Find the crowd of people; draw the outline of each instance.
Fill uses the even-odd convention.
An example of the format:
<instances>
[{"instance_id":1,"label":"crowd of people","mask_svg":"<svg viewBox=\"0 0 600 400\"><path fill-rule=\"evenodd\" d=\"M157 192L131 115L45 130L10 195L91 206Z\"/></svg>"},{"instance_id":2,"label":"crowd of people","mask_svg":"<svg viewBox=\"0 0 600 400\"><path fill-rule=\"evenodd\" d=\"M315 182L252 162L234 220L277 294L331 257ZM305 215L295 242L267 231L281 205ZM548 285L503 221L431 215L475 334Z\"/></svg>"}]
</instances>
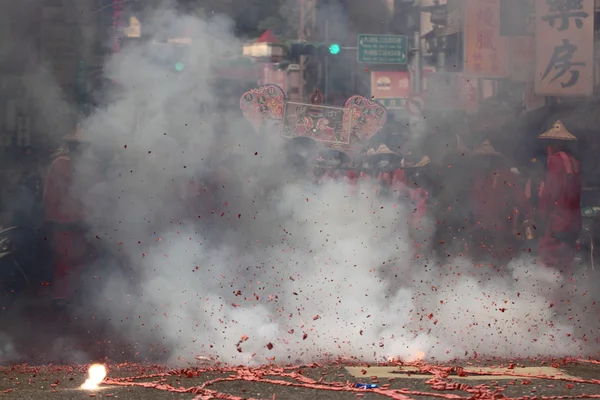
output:
<instances>
[{"instance_id":1,"label":"crowd of people","mask_svg":"<svg viewBox=\"0 0 600 400\"><path fill-rule=\"evenodd\" d=\"M547 266L566 272L572 271L577 240L582 226L580 207L581 181L580 164L569 150L569 145L578 139L558 120L552 128L539 137L547 146L546 173L518 173L500 153L487 140L474 149L456 149L460 155L449 169L444 163L434 162L426 155L403 154L382 144L369 149L355 159L340 150L315 148L307 141L294 139L288 142L286 156L289 164L302 166L300 175L318 185L331 181L346 181L354 194L364 193L364 187L374 188L373 197L384 197L403 204L407 208L409 217L405 221L415 248L415 256L434 254L440 259L465 254L481 265L505 266L522 252L536 255ZM12 219L4 227L26 226L40 238L36 252L25 250L25 254L48 254L40 257L50 262L34 262L37 277L24 279L60 304L68 301L77 289L70 283L101 251L91 243L80 196L102 179L98 162L88 155L91 145L79 130L65 139L66 146L42 173L31 167L22 177L33 194L27 197L32 203L17 201L23 210L14 210ZM201 182L191 179L178 189L178 195L185 209L182 213L199 214L199 203L218 203L219 185L214 182ZM74 169L87 168L85 180L74 180ZM215 211L214 204L202 204L200 208ZM19 277L19 268L12 268Z\"/></svg>"},{"instance_id":2,"label":"crowd of people","mask_svg":"<svg viewBox=\"0 0 600 400\"><path fill-rule=\"evenodd\" d=\"M580 164L570 149L577 138L569 132L562 122L558 121L538 138L546 145L547 159L543 174L537 167L523 173L510 165L510 160L496 150L487 139L474 149L457 149L452 167L445 163L433 163L427 155L404 154L390 150L385 144L369 149L355 162L344 152L329 149L321 151L313 170L316 184L330 180L345 180L353 186L365 181L374 183L378 194L407 205L410 215L406 222L419 254L434 253L441 259L461 254L467 255L481 265L492 265L498 268L505 266L522 252L538 257L546 266L568 273L573 270L576 248L582 225L580 202L582 186Z\"/></svg>"}]
</instances>

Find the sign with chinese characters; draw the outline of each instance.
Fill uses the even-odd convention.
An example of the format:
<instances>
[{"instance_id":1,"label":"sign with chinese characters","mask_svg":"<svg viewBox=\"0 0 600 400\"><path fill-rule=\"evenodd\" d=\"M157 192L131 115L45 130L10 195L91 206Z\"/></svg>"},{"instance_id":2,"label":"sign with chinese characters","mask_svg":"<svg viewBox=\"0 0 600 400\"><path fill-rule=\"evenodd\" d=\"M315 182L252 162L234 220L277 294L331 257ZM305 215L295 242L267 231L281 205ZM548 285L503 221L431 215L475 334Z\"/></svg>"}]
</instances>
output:
<instances>
[{"instance_id":1,"label":"sign with chinese characters","mask_svg":"<svg viewBox=\"0 0 600 400\"><path fill-rule=\"evenodd\" d=\"M372 98L380 99L387 98L408 98L411 93L411 86L410 73L405 71L371 71L371 94Z\"/></svg>"},{"instance_id":2,"label":"sign with chinese characters","mask_svg":"<svg viewBox=\"0 0 600 400\"><path fill-rule=\"evenodd\" d=\"M600 84L600 36L596 33L594 41L595 43L595 54L594 81L594 86L599 86Z\"/></svg>"},{"instance_id":3,"label":"sign with chinese characters","mask_svg":"<svg viewBox=\"0 0 600 400\"><path fill-rule=\"evenodd\" d=\"M481 77L500 78L508 76L508 45L507 38L500 36L500 0L465 0L465 66L464 70L467 75Z\"/></svg>"},{"instance_id":4,"label":"sign with chinese characters","mask_svg":"<svg viewBox=\"0 0 600 400\"><path fill-rule=\"evenodd\" d=\"M407 64L408 58L408 40L407 36L397 35L399 36L389 35L374 35L360 34L358 37L358 48L357 55L359 63L382 64Z\"/></svg>"},{"instance_id":5,"label":"sign with chinese characters","mask_svg":"<svg viewBox=\"0 0 600 400\"><path fill-rule=\"evenodd\" d=\"M535 93L544 96L589 96L593 94L594 76L594 0L536 0L536 64Z\"/></svg>"},{"instance_id":6,"label":"sign with chinese characters","mask_svg":"<svg viewBox=\"0 0 600 400\"><path fill-rule=\"evenodd\" d=\"M406 98L376 98L376 96L373 100L384 106L387 110L402 110L406 108L407 100Z\"/></svg>"}]
</instances>

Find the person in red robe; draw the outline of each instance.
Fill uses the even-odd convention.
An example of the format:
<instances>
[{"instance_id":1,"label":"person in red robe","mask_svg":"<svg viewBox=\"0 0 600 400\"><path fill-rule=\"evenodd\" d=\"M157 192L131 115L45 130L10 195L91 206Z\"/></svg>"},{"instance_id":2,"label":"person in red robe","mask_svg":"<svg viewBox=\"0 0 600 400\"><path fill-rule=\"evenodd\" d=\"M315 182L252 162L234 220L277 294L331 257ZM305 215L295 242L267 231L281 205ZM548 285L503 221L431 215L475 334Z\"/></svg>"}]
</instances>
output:
<instances>
[{"instance_id":1,"label":"person in red robe","mask_svg":"<svg viewBox=\"0 0 600 400\"><path fill-rule=\"evenodd\" d=\"M372 182L373 180L374 169L369 160L370 156L375 152L375 149L369 149L364 153L362 155L361 161L361 165L358 171L358 182L363 183Z\"/></svg>"},{"instance_id":2,"label":"person in red robe","mask_svg":"<svg viewBox=\"0 0 600 400\"><path fill-rule=\"evenodd\" d=\"M379 148L371 153L368 158L369 165L373 166L376 172L377 176L376 180L378 184L377 194L383 196L398 199L404 195L406 188L406 175L402 167L402 157L397 153L392 151L383 143Z\"/></svg>"},{"instance_id":3,"label":"person in red robe","mask_svg":"<svg viewBox=\"0 0 600 400\"><path fill-rule=\"evenodd\" d=\"M582 185L580 163L567 148L567 143L574 142L578 139L569 132L561 121L557 121L551 129L542 134L539 138L547 142L548 161L546 175L541 189L538 208L537 223L542 229L542 236L539 241L539 253L542 260L545 265L563 272L571 273L572 271L577 242L582 226L582 221L580 205Z\"/></svg>"},{"instance_id":4,"label":"person in red robe","mask_svg":"<svg viewBox=\"0 0 600 400\"><path fill-rule=\"evenodd\" d=\"M531 211L530 205L525 196L524 189L520 184L516 175L508 168L505 158L486 140L477 148L470 153L473 157L472 169L476 172L470 199L471 213L471 222L472 254L477 261L489 261L490 254L496 267L505 266L514 256L517 250L518 239L522 236L521 224L530 219Z\"/></svg>"},{"instance_id":5,"label":"person in red robe","mask_svg":"<svg viewBox=\"0 0 600 400\"><path fill-rule=\"evenodd\" d=\"M74 134L65 137L67 151L61 153L53 160L46 175L43 196L44 213L49 232L51 250L53 257L53 270L52 297L59 303L67 302L75 292L75 288L71 284L73 280L89 260L92 253L90 245L86 239L86 230L83 223L84 219L81 186L83 179L75 179L75 161L79 161L82 154L89 150L90 144L84 137L79 127ZM85 183L90 188L99 178L95 176L86 176Z\"/></svg>"}]
</instances>

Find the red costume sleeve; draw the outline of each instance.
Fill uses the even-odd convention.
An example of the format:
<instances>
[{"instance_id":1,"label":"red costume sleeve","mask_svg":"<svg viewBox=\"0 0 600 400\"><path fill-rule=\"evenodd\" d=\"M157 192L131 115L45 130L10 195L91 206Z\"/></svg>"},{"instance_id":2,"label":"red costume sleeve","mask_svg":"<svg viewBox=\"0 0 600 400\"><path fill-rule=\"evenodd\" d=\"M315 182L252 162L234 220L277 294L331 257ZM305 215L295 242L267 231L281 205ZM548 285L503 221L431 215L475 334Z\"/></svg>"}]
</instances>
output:
<instances>
[{"instance_id":1,"label":"red costume sleeve","mask_svg":"<svg viewBox=\"0 0 600 400\"><path fill-rule=\"evenodd\" d=\"M546 218L555 204L559 201L562 194L562 190L564 186L564 180L566 173L562 159L555 154L549 159L543 193L540 199L540 211L542 218Z\"/></svg>"},{"instance_id":2,"label":"red costume sleeve","mask_svg":"<svg viewBox=\"0 0 600 400\"><path fill-rule=\"evenodd\" d=\"M512 229L515 217L514 212L515 208L527 218L532 211L531 206L526 197L523 188L519 183L517 178L511 171L500 171L495 175L488 175L474 180L474 185L471 194L471 210L475 226L480 226L486 229L499 230L505 230Z\"/></svg>"},{"instance_id":3,"label":"red costume sleeve","mask_svg":"<svg viewBox=\"0 0 600 400\"><path fill-rule=\"evenodd\" d=\"M346 182L350 183L351 184L356 184L358 179L358 175L356 172L356 171L351 170L347 170L344 175Z\"/></svg>"},{"instance_id":4,"label":"red costume sleeve","mask_svg":"<svg viewBox=\"0 0 600 400\"><path fill-rule=\"evenodd\" d=\"M406 195L407 185L407 178L405 173L403 169L396 169L392 174L390 180L389 179L390 184L390 188L393 193L397 196L402 196Z\"/></svg>"},{"instance_id":5,"label":"red costume sleeve","mask_svg":"<svg viewBox=\"0 0 600 400\"><path fill-rule=\"evenodd\" d=\"M581 175L579 162L573 158L568 156L564 153L556 153L550 157L542 194L540 201L540 213L539 217L542 222L548 221L551 223L550 227L552 232L575 232L581 230L581 213L580 208L581 186Z\"/></svg>"}]
</instances>

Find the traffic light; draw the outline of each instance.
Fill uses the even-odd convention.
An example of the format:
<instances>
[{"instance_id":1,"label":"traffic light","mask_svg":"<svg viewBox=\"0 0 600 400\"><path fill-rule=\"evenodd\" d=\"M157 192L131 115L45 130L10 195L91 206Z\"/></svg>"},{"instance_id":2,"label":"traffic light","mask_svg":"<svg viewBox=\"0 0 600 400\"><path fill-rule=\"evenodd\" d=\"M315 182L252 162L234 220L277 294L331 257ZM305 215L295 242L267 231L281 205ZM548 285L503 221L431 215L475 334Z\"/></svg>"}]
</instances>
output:
<instances>
[{"instance_id":1,"label":"traffic light","mask_svg":"<svg viewBox=\"0 0 600 400\"><path fill-rule=\"evenodd\" d=\"M340 45L336 43L331 44L323 43L316 43L298 42L296 43L292 43L290 47L290 58L297 60L301 56L316 56L339 55L342 49Z\"/></svg>"},{"instance_id":2,"label":"traffic light","mask_svg":"<svg viewBox=\"0 0 600 400\"><path fill-rule=\"evenodd\" d=\"M341 48L339 44L332 44L329 46L329 50L330 54L335 55L339 54L341 50Z\"/></svg>"},{"instance_id":3,"label":"traffic light","mask_svg":"<svg viewBox=\"0 0 600 400\"><path fill-rule=\"evenodd\" d=\"M182 72L184 69L184 64L181 62L177 62L175 65L175 70L178 72Z\"/></svg>"}]
</instances>

